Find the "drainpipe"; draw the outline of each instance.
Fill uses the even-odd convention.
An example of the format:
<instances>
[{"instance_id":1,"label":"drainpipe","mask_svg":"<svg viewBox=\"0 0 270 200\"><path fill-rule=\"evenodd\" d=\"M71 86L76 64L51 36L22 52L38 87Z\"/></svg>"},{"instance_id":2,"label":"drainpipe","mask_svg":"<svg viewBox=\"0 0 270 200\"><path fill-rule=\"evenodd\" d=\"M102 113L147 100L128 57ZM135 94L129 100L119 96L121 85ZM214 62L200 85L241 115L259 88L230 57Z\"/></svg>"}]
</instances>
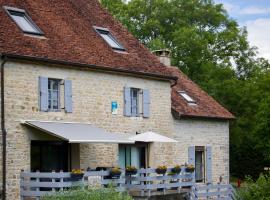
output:
<instances>
[{"instance_id":1,"label":"drainpipe","mask_svg":"<svg viewBox=\"0 0 270 200\"><path fill-rule=\"evenodd\" d=\"M5 56L1 56L2 60L3 60L1 64L1 120L2 138L2 143L3 147L2 152L2 169L3 167L2 174L2 200L6 200L6 138L7 132L5 126L5 114L4 97L4 66L6 62L6 58Z\"/></svg>"}]
</instances>

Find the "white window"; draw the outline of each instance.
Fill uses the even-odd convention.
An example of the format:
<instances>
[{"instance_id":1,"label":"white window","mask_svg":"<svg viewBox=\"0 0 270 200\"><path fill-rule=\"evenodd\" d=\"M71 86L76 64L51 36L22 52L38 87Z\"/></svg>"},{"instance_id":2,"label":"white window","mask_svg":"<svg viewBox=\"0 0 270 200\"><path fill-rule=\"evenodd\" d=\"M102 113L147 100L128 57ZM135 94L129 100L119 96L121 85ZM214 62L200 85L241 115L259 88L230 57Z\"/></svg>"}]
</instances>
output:
<instances>
[{"instance_id":1,"label":"white window","mask_svg":"<svg viewBox=\"0 0 270 200\"><path fill-rule=\"evenodd\" d=\"M124 51L125 50L121 44L120 46L120 44L110 32L108 29L102 28L94 27L95 29L99 34L113 49L120 50Z\"/></svg>"},{"instance_id":2,"label":"white window","mask_svg":"<svg viewBox=\"0 0 270 200\"><path fill-rule=\"evenodd\" d=\"M131 88L130 92L131 90L131 116L136 117L137 115L138 117L140 113L139 106L139 99L140 89L132 88Z\"/></svg>"},{"instance_id":3,"label":"white window","mask_svg":"<svg viewBox=\"0 0 270 200\"><path fill-rule=\"evenodd\" d=\"M55 79L48 79L48 109L52 111L57 111L61 110L60 103L60 86L61 80Z\"/></svg>"},{"instance_id":4,"label":"white window","mask_svg":"<svg viewBox=\"0 0 270 200\"><path fill-rule=\"evenodd\" d=\"M188 103L192 104L196 104L196 101L191 97L184 91L180 91L179 93Z\"/></svg>"},{"instance_id":5,"label":"white window","mask_svg":"<svg viewBox=\"0 0 270 200\"><path fill-rule=\"evenodd\" d=\"M31 34L42 35L44 34L42 32L37 26L26 13L24 10L13 8L5 7L6 10L10 16L20 28L23 32Z\"/></svg>"}]
</instances>

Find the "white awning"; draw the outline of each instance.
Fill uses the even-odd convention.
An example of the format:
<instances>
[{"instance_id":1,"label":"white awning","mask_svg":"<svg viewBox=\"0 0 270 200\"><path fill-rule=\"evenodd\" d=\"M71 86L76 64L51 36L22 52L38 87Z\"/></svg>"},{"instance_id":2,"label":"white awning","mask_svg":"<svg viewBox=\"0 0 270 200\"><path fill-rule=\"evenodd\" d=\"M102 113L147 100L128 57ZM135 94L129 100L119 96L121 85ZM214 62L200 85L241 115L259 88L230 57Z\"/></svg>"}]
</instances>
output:
<instances>
[{"instance_id":1,"label":"white awning","mask_svg":"<svg viewBox=\"0 0 270 200\"><path fill-rule=\"evenodd\" d=\"M143 132L145 133L141 133L131 137L128 139L138 142L156 142L169 143L173 143L178 142L178 141L165 136L161 135L157 133L151 132Z\"/></svg>"},{"instance_id":2,"label":"white awning","mask_svg":"<svg viewBox=\"0 0 270 200\"><path fill-rule=\"evenodd\" d=\"M135 141L130 140L128 135L115 133L109 133L104 130L100 128L98 128L93 125L84 123L66 122L57 122L37 121L27 120L22 123L38 129L49 134L67 141L70 143L126 143L124 144L131 143L135 143Z\"/></svg>"}]
</instances>

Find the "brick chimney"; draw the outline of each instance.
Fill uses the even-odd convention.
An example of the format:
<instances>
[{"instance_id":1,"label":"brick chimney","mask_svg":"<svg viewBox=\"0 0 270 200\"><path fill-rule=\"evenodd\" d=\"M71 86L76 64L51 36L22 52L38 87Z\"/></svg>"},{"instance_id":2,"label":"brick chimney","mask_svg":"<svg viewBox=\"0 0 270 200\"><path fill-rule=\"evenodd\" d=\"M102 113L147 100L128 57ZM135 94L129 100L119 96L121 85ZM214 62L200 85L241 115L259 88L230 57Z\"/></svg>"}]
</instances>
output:
<instances>
[{"instance_id":1,"label":"brick chimney","mask_svg":"<svg viewBox=\"0 0 270 200\"><path fill-rule=\"evenodd\" d=\"M156 50L151 52L158 57L161 63L162 63L167 66L171 66L171 60L170 55L171 51L167 49L162 49L160 50Z\"/></svg>"}]
</instances>

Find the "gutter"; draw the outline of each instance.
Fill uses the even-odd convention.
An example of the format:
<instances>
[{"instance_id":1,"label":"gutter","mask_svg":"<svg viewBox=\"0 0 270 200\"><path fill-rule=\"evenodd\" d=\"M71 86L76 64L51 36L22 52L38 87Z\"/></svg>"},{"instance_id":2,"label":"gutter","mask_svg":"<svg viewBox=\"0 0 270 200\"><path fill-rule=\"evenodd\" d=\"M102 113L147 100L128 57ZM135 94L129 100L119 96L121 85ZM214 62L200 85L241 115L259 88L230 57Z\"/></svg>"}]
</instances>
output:
<instances>
[{"instance_id":1,"label":"gutter","mask_svg":"<svg viewBox=\"0 0 270 200\"><path fill-rule=\"evenodd\" d=\"M208 120L225 121L234 121L236 118L234 116L230 117L212 116L200 115L192 115L181 113L177 111L173 108L171 109L172 113L172 114L174 118L179 120L184 119L195 119Z\"/></svg>"},{"instance_id":2,"label":"gutter","mask_svg":"<svg viewBox=\"0 0 270 200\"><path fill-rule=\"evenodd\" d=\"M2 152L2 189L2 200L6 200L6 138L7 132L5 126L5 114L4 89L4 66L7 61L7 60L6 56L1 55L1 60L3 60L1 64L1 123L2 139L2 143L3 147Z\"/></svg>"},{"instance_id":3,"label":"gutter","mask_svg":"<svg viewBox=\"0 0 270 200\"><path fill-rule=\"evenodd\" d=\"M113 67L97 65L93 64L81 63L74 62L62 60L58 60L46 58L30 56L26 56L14 54L1 54L4 56L8 59L18 60L33 61L43 62L45 63L62 65L69 66L73 66L85 68L90 69L94 69L104 71L112 72L129 75L135 76L146 77L154 79L165 80L173 80L175 81L179 78L175 76L164 75L146 72L140 72L131 70L123 69L116 68L115 66Z\"/></svg>"}]
</instances>

